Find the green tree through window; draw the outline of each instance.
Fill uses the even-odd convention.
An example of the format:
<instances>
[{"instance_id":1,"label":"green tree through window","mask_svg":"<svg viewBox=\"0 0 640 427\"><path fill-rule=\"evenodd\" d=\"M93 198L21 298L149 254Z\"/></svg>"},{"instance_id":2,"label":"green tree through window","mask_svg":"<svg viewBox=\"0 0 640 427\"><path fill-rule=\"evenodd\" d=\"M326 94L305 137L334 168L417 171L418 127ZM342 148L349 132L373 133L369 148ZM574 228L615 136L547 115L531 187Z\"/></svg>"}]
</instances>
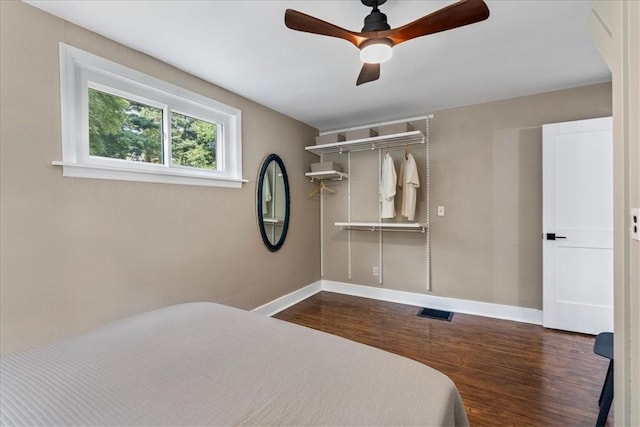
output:
<instances>
[{"instance_id":1,"label":"green tree through window","mask_svg":"<svg viewBox=\"0 0 640 427\"><path fill-rule=\"evenodd\" d=\"M96 156L152 163L162 162L162 110L160 109L89 88L89 137L90 155Z\"/></svg>"},{"instance_id":2,"label":"green tree through window","mask_svg":"<svg viewBox=\"0 0 640 427\"><path fill-rule=\"evenodd\" d=\"M172 112L171 120L172 138L172 162L177 165L216 170L216 157L217 125L215 124L174 112Z\"/></svg>"},{"instance_id":3,"label":"green tree through window","mask_svg":"<svg viewBox=\"0 0 640 427\"><path fill-rule=\"evenodd\" d=\"M162 124L164 110L89 88L89 129L90 155L111 158L150 163L164 163ZM194 118L180 113L171 112L171 138L172 163L176 165L213 170L217 169L216 160L217 128L216 124Z\"/></svg>"}]
</instances>

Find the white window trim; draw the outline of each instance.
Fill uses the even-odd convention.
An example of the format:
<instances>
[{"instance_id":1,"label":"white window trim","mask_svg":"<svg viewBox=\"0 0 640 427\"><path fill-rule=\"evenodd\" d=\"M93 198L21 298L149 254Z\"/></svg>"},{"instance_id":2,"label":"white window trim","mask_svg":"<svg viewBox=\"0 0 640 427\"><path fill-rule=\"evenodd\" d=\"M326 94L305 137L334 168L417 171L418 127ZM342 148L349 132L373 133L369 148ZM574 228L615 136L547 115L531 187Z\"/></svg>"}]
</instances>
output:
<instances>
[{"instance_id":1,"label":"white window trim","mask_svg":"<svg viewBox=\"0 0 640 427\"><path fill-rule=\"evenodd\" d=\"M208 186L239 188L248 180L242 179L242 163L241 114L240 110L68 45L60 42L60 60L62 131L62 161L53 161L52 165L63 166L63 176L70 177ZM153 106L165 108L165 114L170 110L220 124L218 136L217 171L207 170L166 164L153 164L91 156L89 154L88 109L88 88L103 90L116 94L120 93L126 96ZM171 131L163 129L165 149Z\"/></svg>"}]
</instances>

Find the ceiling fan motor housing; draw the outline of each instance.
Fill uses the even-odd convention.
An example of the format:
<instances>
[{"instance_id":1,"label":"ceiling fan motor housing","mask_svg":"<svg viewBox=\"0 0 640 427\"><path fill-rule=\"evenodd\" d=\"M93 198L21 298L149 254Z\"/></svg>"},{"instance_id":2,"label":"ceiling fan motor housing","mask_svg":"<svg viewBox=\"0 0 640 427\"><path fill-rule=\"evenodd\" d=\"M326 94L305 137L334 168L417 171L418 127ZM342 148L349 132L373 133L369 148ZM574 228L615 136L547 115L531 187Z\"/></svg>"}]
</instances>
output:
<instances>
[{"instance_id":1,"label":"ceiling fan motor housing","mask_svg":"<svg viewBox=\"0 0 640 427\"><path fill-rule=\"evenodd\" d=\"M372 12L364 18L364 26L361 32L382 31L388 30L391 28L387 22L387 16L378 9L378 6L384 3L387 0L374 1L376 0L361 0L363 4L373 8Z\"/></svg>"},{"instance_id":2,"label":"ceiling fan motor housing","mask_svg":"<svg viewBox=\"0 0 640 427\"><path fill-rule=\"evenodd\" d=\"M365 16L364 25L362 32L381 31L388 30L391 28L387 22L387 16L383 13L379 11L374 11L366 17Z\"/></svg>"}]
</instances>

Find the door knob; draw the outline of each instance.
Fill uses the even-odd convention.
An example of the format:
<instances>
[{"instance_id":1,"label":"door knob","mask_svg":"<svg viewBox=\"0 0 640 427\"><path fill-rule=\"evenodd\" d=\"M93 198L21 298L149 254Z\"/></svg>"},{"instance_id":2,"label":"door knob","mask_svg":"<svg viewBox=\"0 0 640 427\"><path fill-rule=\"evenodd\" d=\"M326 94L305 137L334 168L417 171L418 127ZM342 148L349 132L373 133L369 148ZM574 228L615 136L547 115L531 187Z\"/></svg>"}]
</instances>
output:
<instances>
[{"instance_id":1,"label":"door knob","mask_svg":"<svg viewBox=\"0 0 640 427\"><path fill-rule=\"evenodd\" d=\"M547 233L546 235L546 239L548 240L565 239L568 237L564 236L558 236L554 233Z\"/></svg>"}]
</instances>

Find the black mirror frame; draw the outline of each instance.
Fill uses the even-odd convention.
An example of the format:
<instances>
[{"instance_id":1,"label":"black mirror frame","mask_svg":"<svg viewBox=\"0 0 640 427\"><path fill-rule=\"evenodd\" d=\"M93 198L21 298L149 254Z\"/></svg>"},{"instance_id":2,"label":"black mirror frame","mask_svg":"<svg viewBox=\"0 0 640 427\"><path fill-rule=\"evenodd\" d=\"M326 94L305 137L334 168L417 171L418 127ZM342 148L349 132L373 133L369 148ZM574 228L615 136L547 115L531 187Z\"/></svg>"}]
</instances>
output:
<instances>
[{"instance_id":1,"label":"black mirror frame","mask_svg":"<svg viewBox=\"0 0 640 427\"><path fill-rule=\"evenodd\" d=\"M265 245L270 251L274 252L280 249L284 243L287 234L290 217L290 193L288 177L283 161L277 154L272 153L267 156L263 162L259 173L257 189L257 213L259 230L263 241ZM272 161L275 161L279 166L283 176L284 189L285 193L285 212L282 232L278 241L274 244L270 241L267 235L263 218L263 206L262 202L263 192L263 185L266 172Z\"/></svg>"}]
</instances>

